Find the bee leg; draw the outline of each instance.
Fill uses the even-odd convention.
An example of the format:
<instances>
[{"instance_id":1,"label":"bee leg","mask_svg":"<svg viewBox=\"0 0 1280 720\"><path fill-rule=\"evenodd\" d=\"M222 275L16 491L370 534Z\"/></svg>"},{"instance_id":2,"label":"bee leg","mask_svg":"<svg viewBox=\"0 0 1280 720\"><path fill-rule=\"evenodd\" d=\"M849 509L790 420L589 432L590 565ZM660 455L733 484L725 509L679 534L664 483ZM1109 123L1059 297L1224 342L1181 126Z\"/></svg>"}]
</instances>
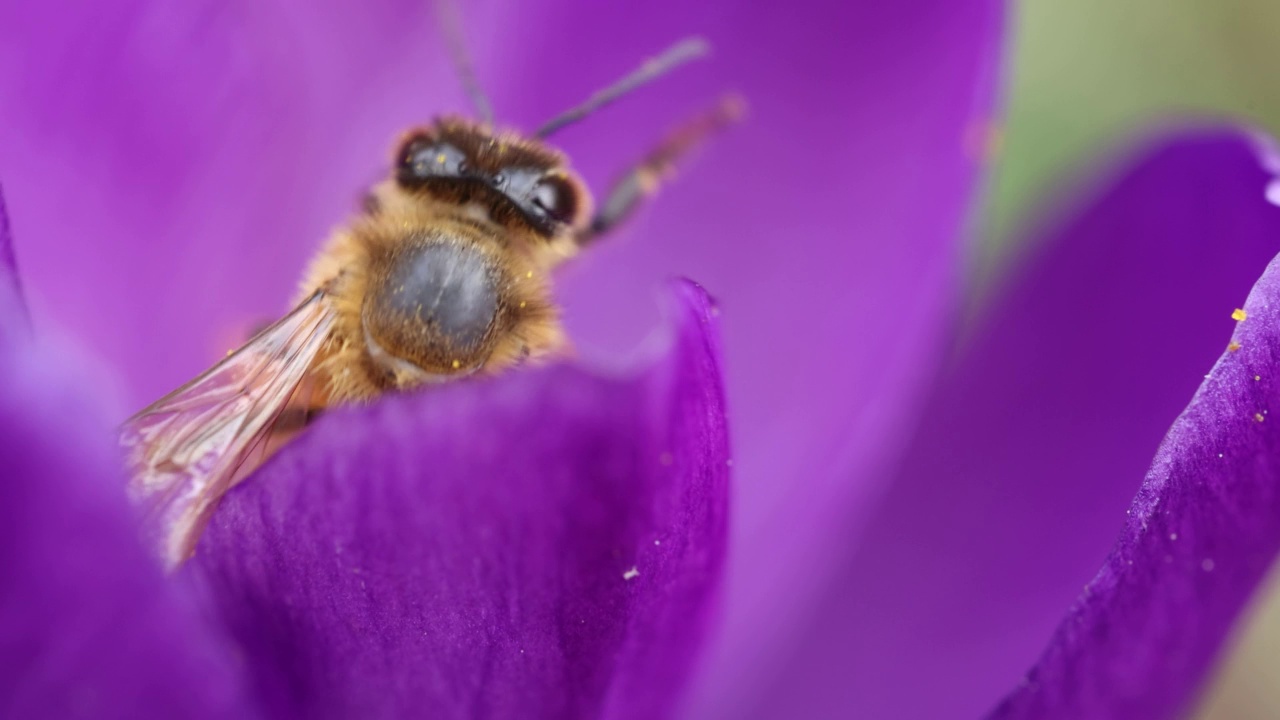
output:
<instances>
[{"instance_id":1,"label":"bee leg","mask_svg":"<svg viewBox=\"0 0 1280 720\"><path fill-rule=\"evenodd\" d=\"M620 178L611 188L599 210L588 226L578 237L578 244L584 246L606 234L623 222L673 174L679 160L710 137L741 118L745 110L745 102L740 96L732 94L722 97L714 106L680 124L637 164Z\"/></svg>"}]
</instances>

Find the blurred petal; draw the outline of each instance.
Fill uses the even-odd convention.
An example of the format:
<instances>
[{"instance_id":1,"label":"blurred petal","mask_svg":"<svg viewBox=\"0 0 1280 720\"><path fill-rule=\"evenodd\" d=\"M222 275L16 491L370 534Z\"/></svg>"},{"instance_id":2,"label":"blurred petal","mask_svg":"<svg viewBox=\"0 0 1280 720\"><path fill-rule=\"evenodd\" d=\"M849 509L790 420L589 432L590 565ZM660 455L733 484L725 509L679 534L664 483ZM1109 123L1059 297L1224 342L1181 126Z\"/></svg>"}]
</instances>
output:
<instances>
[{"instance_id":1,"label":"blurred petal","mask_svg":"<svg viewBox=\"0 0 1280 720\"><path fill-rule=\"evenodd\" d=\"M761 716L844 717L850 712L867 717L923 718L979 716L1016 681L1111 547L1137 482L1161 438L1228 339L1232 310L1280 245L1280 211L1263 198L1269 177L1251 143L1233 132L1181 136L1157 146L1048 243L992 308L992 315L974 336L963 339L955 365L940 377L888 497L828 596L815 612ZM1188 632L1220 633L1226 620L1219 616L1188 626ZM1128 631L1112 625L1118 643L1153 628L1138 624ZM1204 648L1219 640L1188 636L1187 643ZM1240 543L1255 543L1257 536L1245 528Z\"/></svg>"},{"instance_id":2,"label":"blurred petal","mask_svg":"<svg viewBox=\"0 0 1280 720\"><path fill-rule=\"evenodd\" d=\"M424 26L430 5L420 0L320 3L285 0L182 2L64 0L46 3L0 3L0 156L13 216L25 230L17 249L38 318L51 316L122 371L135 404L153 398L188 379L242 338L245 326L283 311L309 252L354 205L357 192L384 163L392 135L408 117L370 118L391 81L416 120L450 105L456 83L445 63L424 63L414 49L428 33ZM384 68L393 59L405 65L394 73Z\"/></svg>"},{"instance_id":3,"label":"blurred petal","mask_svg":"<svg viewBox=\"0 0 1280 720\"><path fill-rule=\"evenodd\" d=\"M2 188L0 188L0 347L6 346L10 343L24 337L29 327L16 262L13 251L13 241Z\"/></svg>"},{"instance_id":4,"label":"blurred petal","mask_svg":"<svg viewBox=\"0 0 1280 720\"><path fill-rule=\"evenodd\" d=\"M193 564L259 674L260 692L271 708L294 708L304 717L569 718L660 718L668 714L701 641L722 566L726 541L727 449L718 350L710 329L712 306L699 288L683 284L678 290L682 313L669 355L637 378L606 380L567 366L397 398L325 418L225 500L199 548Z\"/></svg>"},{"instance_id":5,"label":"blurred petal","mask_svg":"<svg viewBox=\"0 0 1280 720\"><path fill-rule=\"evenodd\" d=\"M137 539L135 522L124 499L112 434L94 400L96 389L72 369L67 348L35 347L26 343L0 351L0 584L0 716L8 718L240 718L253 716L227 648L203 625L183 591L167 582Z\"/></svg>"}]
</instances>

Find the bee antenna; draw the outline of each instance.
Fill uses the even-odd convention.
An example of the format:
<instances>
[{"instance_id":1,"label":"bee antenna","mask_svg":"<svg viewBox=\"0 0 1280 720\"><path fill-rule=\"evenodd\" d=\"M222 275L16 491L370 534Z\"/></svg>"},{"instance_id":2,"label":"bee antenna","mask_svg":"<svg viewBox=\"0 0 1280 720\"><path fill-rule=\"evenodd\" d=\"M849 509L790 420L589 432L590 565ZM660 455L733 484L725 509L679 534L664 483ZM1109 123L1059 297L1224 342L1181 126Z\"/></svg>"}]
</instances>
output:
<instances>
[{"instance_id":1,"label":"bee antenna","mask_svg":"<svg viewBox=\"0 0 1280 720\"><path fill-rule=\"evenodd\" d=\"M454 0L437 0L436 5L438 18L453 63L466 92L469 96L476 111L482 121L492 126L494 120L493 110L489 100L480 86L464 41L459 11Z\"/></svg>"},{"instance_id":2,"label":"bee antenna","mask_svg":"<svg viewBox=\"0 0 1280 720\"><path fill-rule=\"evenodd\" d=\"M708 42L701 37L690 37L680 41L659 55L647 60L633 72L594 94L578 106L564 112L543 124L533 135L537 138L545 138L561 129L586 117L595 111L615 101L636 89L658 78L679 66L706 55L710 49Z\"/></svg>"}]
</instances>

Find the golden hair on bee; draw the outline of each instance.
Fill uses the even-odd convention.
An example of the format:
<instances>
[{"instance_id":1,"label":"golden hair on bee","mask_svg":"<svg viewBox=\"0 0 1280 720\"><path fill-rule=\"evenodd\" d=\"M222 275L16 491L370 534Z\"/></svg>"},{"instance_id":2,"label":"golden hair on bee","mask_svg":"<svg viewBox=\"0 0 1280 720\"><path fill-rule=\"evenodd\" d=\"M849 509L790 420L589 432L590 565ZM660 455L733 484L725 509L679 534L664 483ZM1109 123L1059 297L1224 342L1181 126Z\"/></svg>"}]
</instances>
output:
<instances>
[{"instance_id":1,"label":"golden hair on bee","mask_svg":"<svg viewBox=\"0 0 1280 720\"><path fill-rule=\"evenodd\" d=\"M495 373L524 360L544 358L563 348L565 343L546 272L557 263L548 243L526 231L495 229L492 223L476 219L474 207L440 199L415 197L390 184L376 188L377 207L338 231L310 266L299 301L321 290L333 305L336 321L329 347L316 362L316 376L322 383L322 404L371 399L382 392L477 373Z\"/></svg>"},{"instance_id":2,"label":"golden hair on bee","mask_svg":"<svg viewBox=\"0 0 1280 720\"><path fill-rule=\"evenodd\" d=\"M367 192L361 212L334 232L307 268L295 308L203 374L126 421L120 433L132 473L129 493L146 508L148 527L165 562L173 567L188 557L220 496L327 406L371 400L384 393L493 373L563 355L569 347L552 294L553 270L615 227L654 192L682 155L741 115L741 100L729 96L677 128L616 182L598 211L584 182L571 168L567 156L545 143L545 138L707 50L703 40L685 40L531 134L494 129L489 103L478 87L453 23L445 16L453 58L482 119L445 116L406 132L394 146L389 176Z\"/></svg>"}]
</instances>

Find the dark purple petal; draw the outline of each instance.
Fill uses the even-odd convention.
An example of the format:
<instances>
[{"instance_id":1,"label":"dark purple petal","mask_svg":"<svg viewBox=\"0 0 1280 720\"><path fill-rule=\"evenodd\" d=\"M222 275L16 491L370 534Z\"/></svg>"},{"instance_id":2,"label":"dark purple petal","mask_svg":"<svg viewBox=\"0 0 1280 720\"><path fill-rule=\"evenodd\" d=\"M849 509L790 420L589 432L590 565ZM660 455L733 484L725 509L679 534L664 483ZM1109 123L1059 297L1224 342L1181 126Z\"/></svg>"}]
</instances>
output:
<instances>
[{"instance_id":1,"label":"dark purple petal","mask_svg":"<svg viewBox=\"0 0 1280 720\"><path fill-rule=\"evenodd\" d=\"M1280 411L1271 417L1280 396L1280 261L1274 259L1247 299L1231 342L1165 438L1134 501L1117 546L1061 624L1039 662L992 716L996 718L1118 718L1131 719L1180 717L1190 706L1234 621L1280 552ZM1273 218L1270 231L1276 233L1280 222Z\"/></svg>"},{"instance_id":2,"label":"dark purple petal","mask_svg":"<svg viewBox=\"0 0 1280 720\"><path fill-rule=\"evenodd\" d=\"M254 716L225 643L202 623L184 590L169 583L138 541L136 523L121 491L120 460L114 450L112 433L95 401L97 385L73 370L67 349L18 343L0 350L0 541L0 718L238 718Z\"/></svg>"},{"instance_id":3,"label":"dark purple petal","mask_svg":"<svg viewBox=\"0 0 1280 720\"><path fill-rule=\"evenodd\" d=\"M228 497L214 518L192 563L258 674L259 690L269 707L295 709L304 717L565 718L660 718L668 714L703 638L725 555L728 458L718 350L712 329L714 310L700 288L679 286L680 315L672 349L653 367L635 378L602 378L567 365L392 399L327 417Z\"/></svg>"},{"instance_id":4,"label":"dark purple petal","mask_svg":"<svg viewBox=\"0 0 1280 720\"><path fill-rule=\"evenodd\" d=\"M1017 680L1111 548L1137 483L1163 435L1228 339L1231 312L1280 245L1280 212L1263 197L1269 177L1251 143L1233 132L1186 135L1156 147L1043 246L1009 290L998 296L984 325L959 343L958 357L933 392L890 491L868 532L833 545L833 551L858 545L795 649L761 716L938 718L979 716ZM1137 679L1178 667L1148 691L1167 692L1196 679L1192 661L1142 634L1156 627L1135 621L1132 627L1108 626ZM1152 614L1151 621L1186 624L1186 641L1198 654L1220 640L1230 602L1205 595L1205 606L1187 600L1184 610L1211 613L1203 619ZM1245 527L1236 545L1223 545L1211 556L1228 573L1258 555L1258 536ZM1109 682L1101 666L1078 666L1077 682ZM1144 541L1190 553L1205 549L1166 539L1173 529ZM1238 600L1249 584L1215 570L1210 582L1229 581ZM1172 568L1197 570L1202 559L1178 556ZM1249 524L1274 509L1259 504ZM1214 518L1203 532L1227 532Z\"/></svg>"}]
</instances>

